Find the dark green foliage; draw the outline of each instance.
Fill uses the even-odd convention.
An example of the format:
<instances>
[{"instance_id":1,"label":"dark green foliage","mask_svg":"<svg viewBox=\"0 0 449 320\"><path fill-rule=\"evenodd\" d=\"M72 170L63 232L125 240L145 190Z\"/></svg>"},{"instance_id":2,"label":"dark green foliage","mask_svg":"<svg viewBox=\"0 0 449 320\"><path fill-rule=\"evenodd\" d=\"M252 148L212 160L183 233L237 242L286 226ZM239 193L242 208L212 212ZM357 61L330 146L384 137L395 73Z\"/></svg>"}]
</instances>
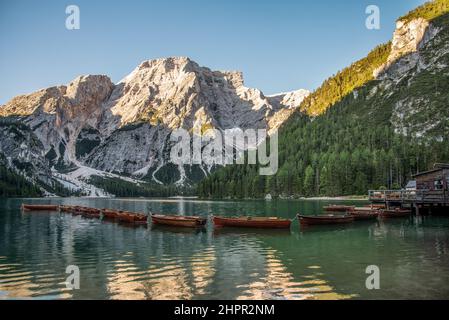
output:
<instances>
[{"instance_id":1,"label":"dark green foliage","mask_svg":"<svg viewBox=\"0 0 449 320\"><path fill-rule=\"evenodd\" d=\"M51 149L47 152L45 156L50 163L54 163L53 162L57 157L57 155L54 149L53 145L52 145Z\"/></svg>"},{"instance_id":2,"label":"dark green foliage","mask_svg":"<svg viewBox=\"0 0 449 320\"><path fill-rule=\"evenodd\" d=\"M188 188L184 188L171 185L165 186L149 183L143 183L137 184L117 178L108 178L97 176L91 176L88 182L118 197L165 197L177 195L193 195L194 190Z\"/></svg>"},{"instance_id":3,"label":"dark green foliage","mask_svg":"<svg viewBox=\"0 0 449 320\"><path fill-rule=\"evenodd\" d=\"M32 183L28 181L22 176L8 169L4 165L0 164L0 197L35 197L43 195L38 187Z\"/></svg>"},{"instance_id":4,"label":"dark green foliage","mask_svg":"<svg viewBox=\"0 0 449 320\"><path fill-rule=\"evenodd\" d=\"M205 178L205 175L203 171L199 166L200 165L193 164L195 165L185 166L184 167L185 173L188 180L194 183L196 183L200 181Z\"/></svg>"},{"instance_id":5,"label":"dark green foliage","mask_svg":"<svg viewBox=\"0 0 449 320\"><path fill-rule=\"evenodd\" d=\"M82 129L77 138L75 148L76 158L80 158L88 154L97 146L101 143L100 135L99 131L91 127L86 127Z\"/></svg>"},{"instance_id":6,"label":"dark green foliage","mask_svg":"<svg viewBox=\"0 0 449 320\"><path fill-rule=\"evenodd\" d=\"M398 19L399 20L407 22L417 18L423 18L427 20L432 20L440 16L445 13L449 12L449 0L434 0L427 2L423 5L411 11L404 16Z\"/></svg>"},{"instance_id":7,"label":"dark green foliage","mask_svg":"<svg viewBox=\"0 0 449 320\"><path fill-rule=\"evenodd\" d=\"M345 96L355 89L363 85L373 79L373 71L386 62L390 52L391 42L377 47L364 58L356 62L324 81L322 85L308 96L301 104L300 109L308 114L316 115L325 112L328 107L338 102Z\"/></svg>"},{"instance_id":8,"label":"dark green foliage","mask_svg":"<svg viewBox=\"0 0 449 320\"><path fill-rule=\"evenodd\" d=\"M48 192L62 197L75 196L81 196L82 192L81 191L77 191L71 190L65 187L63 184L56 180L52 180L50 183L46 183L42 181L39 182L39 183L43 189L44 189Z\"/></svg>"},{"instance_id":9,"label":"dark green foliage","mask_svg":"<svg viewBox=\"0 0 449 320\"><path fill-rule=\"evenodd\" d=\"M160 181L165 184L171 184L179 180L180 178L180 174L177 166L171 163L167 163L156 172L155 177Z\"/></svg>"},{"instance_id":10,"label":"dark green foliage","mask_svg":"<svg viewBox=\"0 0 449 320\"><path fill-rule=\"evenodd\" d=\"M31 173L33 170L33 165L29 162L20 161L14 158L13 163L15 167L16 168L21 171L25 171L29 173Z\"/></svg>"},{"instance_id":11,"label":"dark green foliage","mask_svg":"<svg viewBox=\"0 0 449 320\"><path fill-rule=\"evenodd\" d=\"M69 172L76 168L76 166L72 163L66 163L64 160L64 156L66 148L63 142L62 141L59 145L59 149L60 157L59 157L57 162L54 166L54 168L60 172Z\"/></svg>"},{"instance_id":12,"label":"dark green foliage","mask_svg":"<svg viewBox=\"0 0 449 320\"><path fill-rule=\"evenodd\" d=\"M63 156L65 152L65 147L64 143L61 142L59 145L59 152L61 156Z\"/></svg>"},{"instance_id":13,"label":"dark green foliage","mask_svg":"<svg viewBox=\"0 0 449 320\"><path fill-rule=\"evenodd\" d=\"M95 147L99 145L101 141L100 138L96 138L98 139L85 139L77 140L75 148L75 150L77 158L85 155L90 153Z\"/></svg>"}]
</instances>

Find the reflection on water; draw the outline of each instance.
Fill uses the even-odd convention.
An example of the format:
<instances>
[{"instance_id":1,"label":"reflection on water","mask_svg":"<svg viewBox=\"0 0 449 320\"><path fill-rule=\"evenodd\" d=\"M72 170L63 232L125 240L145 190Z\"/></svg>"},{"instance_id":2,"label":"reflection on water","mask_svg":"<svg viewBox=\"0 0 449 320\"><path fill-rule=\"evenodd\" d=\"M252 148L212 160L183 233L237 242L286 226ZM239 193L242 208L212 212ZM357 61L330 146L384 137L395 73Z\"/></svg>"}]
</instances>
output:
<instances>
[{"instance_id":1,"label":"reflection on water","mask_svg":"<svg viewBox=\"0 0 449 320\"><path fill-rule=\"evenodd\" d=\"M301 228L294 221L291 230L214 229L210 226L197 230L155 226L131 228L125 225L57 213L20 213L21 200L8 199L0 203L0 299L40 298L39 299L349 299L449 298L449 218L419 217L389 221L355 223L350 225ZM87 205L100 208L105 207L144 212L148 211L190 215L244 215L277 216L293 218L297 212L318 213L326 202L310 201L216 201L202 201L174 199L151 200L139 199L69 199L34 199L25 202L46 202ZM369 290L365 289L366 267L372 263L381 267L381 290ZM67 275L65 271L68 265L78 265L81 273L80 290L68 290L65 285Z\"/></svg>"},{"instance_id":2,"label":"reflection on water","mask_svg":"<svg viewBox=\"0 0 449 320\"><path fill-rule=\"evenodd\" d=\"M0 257L0 298L15 299L29 297L40 297L50 299L67 299L72 297L68 289L64 288L54 289L55 284L59 284L60 279L53 274L47 273L39 273L31 271L23 271L24 267L19 264L10 264L6 262L6 257Z\"/></svg>"},{"instance_id":3,"label":"reflection on water","mask_svg":"<svg viewBox=\"0 0 449 320\"><path fill-rule=\"evenodd\" d=\"M211 246L210 248L206 248L202 253L196 253L192 258L192 274L194 281L193 285L195 289L195 295L205 295L207 292L207 287L212 283L215 272L215 249Z\"/></svg>"},{"instance_id":4,"label":"reflection on water","mask_svg":"<svg viewBox=\"0 0 449 320\"><path fill-rule=\"evenodd\" d=\"M281 299L292 300L315 299L347 299L356 296L337 293L324 279L319 278L324 275L319 272L315 272L309 275L304 275L303 278L311 280L296 281L292 274L287 269L280 259L276 258L276 250L272 249L268 249L266 255L266 274L258 280L243 287L247 289L237 299L249 300ZM309 269L320 269L320 266L310 266Z\"/></svg>"}]
</instances>

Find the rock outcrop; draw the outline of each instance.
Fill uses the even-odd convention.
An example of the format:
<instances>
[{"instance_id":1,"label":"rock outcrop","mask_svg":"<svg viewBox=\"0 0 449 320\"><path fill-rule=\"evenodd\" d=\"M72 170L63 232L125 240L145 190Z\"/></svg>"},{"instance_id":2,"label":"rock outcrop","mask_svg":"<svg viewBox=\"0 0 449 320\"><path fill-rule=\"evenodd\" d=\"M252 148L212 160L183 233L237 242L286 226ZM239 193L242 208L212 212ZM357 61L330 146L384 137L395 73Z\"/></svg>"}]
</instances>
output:
<instances>
[{"instance_id":1,"label":"rock outcrop","mask_svg":"<svg viewBox=\"0 0 449 320\"><path fill-rule=\"evenodd\" d=\"M436 27L431 23L423 18L417 18L408 22L399 20L396 24L396 27L391 44L391 52L386 63L379 68L375 70L373 74L375 78L379 78L394 77L405 73L417 65L419 58L419 50L424 47L429 40L433 39L440 29Z\"/></svg>"},{"instance_id":2,"label":"rock outcrop","mask_svg":"<svg viewBox=\"0 0 449 320\"><path fill-rule=\"evenodd\" d=\"M447 109L442 107L445 103L446 87L449 63L449 30L447 26L449 15L446 14L431 22L421 18L415 19L408 22L398 21L393 37L391 53L386 64L378 71L376 80L373 84L367 102L376 100L377 104L392 105L392 113L391 122L397 134L419 137L426 137L430 140L442 141L447 132L449 115Z\"/></svg>"}]
</instances>

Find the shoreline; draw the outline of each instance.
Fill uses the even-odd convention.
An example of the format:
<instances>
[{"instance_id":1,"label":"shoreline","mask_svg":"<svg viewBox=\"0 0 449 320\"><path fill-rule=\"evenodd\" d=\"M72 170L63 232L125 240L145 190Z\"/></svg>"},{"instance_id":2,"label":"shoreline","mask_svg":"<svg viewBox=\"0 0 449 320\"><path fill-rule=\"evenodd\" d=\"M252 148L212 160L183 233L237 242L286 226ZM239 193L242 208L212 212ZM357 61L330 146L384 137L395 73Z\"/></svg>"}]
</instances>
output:
<instances>
[{"instance_id":1,"label":"shoreline","mask_svg":"<svg viewBox=\"0 0 449 320\"><path fill-rule=\"evenodd\" d=\"M302 197L298 199L301 200L307 200L326 201L369 201L368 197L362 196L341 196L333 197L323 196L321 197Z\"/></svg>"},{"instance_id":2,"label":"shoreline","mask_svg":"<svg viewBox=\"0 0 449 320\"><path fill-rule=\"evenodd\" d=\"M329 196L303 197L277 197L272 199L260 198L246 198L242 199L230 198L203 198L196 196L186 196L152 197L117 197L113 196L109 197L101 196L94 197L90 196L78 196L80 197L72 196L67 197L57 196L45 196L41 197L5 197L11 199L131 199L140 200L159 199L182 200L189 200L212 201L258 201L262 200L265 201L288 200L320 201L369 201L368 197L364 196L337 196L333 197Z\"/></svg>"}]
</instances>

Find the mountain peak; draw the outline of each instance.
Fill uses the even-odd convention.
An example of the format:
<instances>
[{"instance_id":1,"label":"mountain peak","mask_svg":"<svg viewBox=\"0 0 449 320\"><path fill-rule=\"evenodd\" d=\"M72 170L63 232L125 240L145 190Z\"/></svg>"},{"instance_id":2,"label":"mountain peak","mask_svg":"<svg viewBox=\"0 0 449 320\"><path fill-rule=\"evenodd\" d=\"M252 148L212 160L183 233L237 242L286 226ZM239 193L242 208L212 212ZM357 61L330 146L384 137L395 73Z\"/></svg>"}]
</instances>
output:
<instances>
[{"instance_id":1,"label":"mountain peak","mask_svg":"<svg viewBox=\"0 0 449 320\"><path fill-rule=\"evenodd\" d=\"M169 68L171 67L178 66L183 66L191 64L198 66L199 65L188 57L182 56L172 56L174 57L169 57L154 59L146 60L140 63L138 67L139 70L143 69L150 68L160 65L162 65Z\"/></svg>"},{"instance_id":2,"label":"mountain peak","mask_svg":"<svg viewBox=\"0 0 449 320\"><path fill-rule=\"evenodd\" d=\"M126 83L130 81L138 75L140 78L144 78L146 73L158 73L158 74L171 72L176 71L183 71L188 72L196 70L201 67L195 62L188 57L181 56L179 57L172 57L153 59L143 61L128 75L118 82L118 84L122 83Z\"/></svg>"}]
</instances>

